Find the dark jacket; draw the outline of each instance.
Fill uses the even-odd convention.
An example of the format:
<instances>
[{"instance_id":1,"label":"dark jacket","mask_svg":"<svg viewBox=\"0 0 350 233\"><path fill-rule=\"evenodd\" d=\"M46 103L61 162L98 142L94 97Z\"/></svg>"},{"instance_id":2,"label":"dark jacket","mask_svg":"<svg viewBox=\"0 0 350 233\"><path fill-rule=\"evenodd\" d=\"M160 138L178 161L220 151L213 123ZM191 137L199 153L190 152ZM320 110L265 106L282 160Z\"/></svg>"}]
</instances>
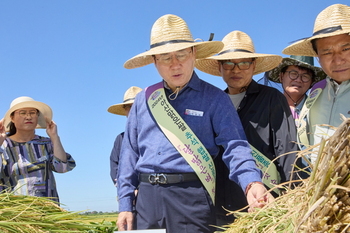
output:
<instances>
[{"instance_id":1,"label":"dark jacket","mask_svg":"<svg viewBox=\"0 0 350 233\"><path fill-rule=\"evenodd\" d=\"M277 89L259 84L252 80L248 87L245 95L237 109L240 118L249 143L271 160L278 156L289 152L299 150L296 143L296 130L295 123L290 111L287 101L282 93L277 90ZM217 174L217 180L216 203L218 214L225 215L227 212L221 208L223 207L229 210L237 210L245 207L247 203L245 195L242 189L236 184L228 179L228 169L219 159L215 159ZM281 157L274 162L281 177L281 183L288 181L290 178L296 158L296 153L292 153ZM225 93L229 92L226 88ZM227 219L233 220L233 217Z\"/></svg>"},{"instance_id":2,"label":"dark jacket","mask_svg":"<svg viewBox=\"0 0 350 233\"><path fill-rule=\"evenodd\" d=\"M117 179L119 160L120 154L122 142L124 136L124 132L123 132L118 135L117 136L114 142L113 148L110 155L110 176L115 186L116 184L116 177Z\"/></svg>"}]
</instances>

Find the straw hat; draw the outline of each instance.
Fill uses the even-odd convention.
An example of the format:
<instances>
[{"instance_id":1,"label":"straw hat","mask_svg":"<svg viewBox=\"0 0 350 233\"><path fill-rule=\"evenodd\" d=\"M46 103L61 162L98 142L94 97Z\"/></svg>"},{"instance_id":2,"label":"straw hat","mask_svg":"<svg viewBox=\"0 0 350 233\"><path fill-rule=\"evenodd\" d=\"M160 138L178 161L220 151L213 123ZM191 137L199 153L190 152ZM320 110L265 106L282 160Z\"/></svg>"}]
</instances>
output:
<instances>
[{"instance_id":1,"label":"straw hat","mask_svg":"<svg viewBox=\"0 0 350 233\"><path fill-rule=\"evenodd\" d=\"M161 17L154 23L151 31L150 46L150 50L142 53L132 58L125 62L124 67L130 69L144 66L150 64L154 62L153 55L172 52L188 48L194 46L196 47L196 58L204 58L215 54L223 48L223 43L219 41L195 42L187 25L185 21L181 18L175 15L168 14Z\"/></svg>"},{"instance_id":2,"label":"straw hat","mask_svg":"<svg viewBox=\"0 0 350 233\"><path fill-rule=\"evenodd\" d=\"M338 35L343 34L350 33L350 7L346 5L340 4L335 4L328 7L319 13L315 21L312 37L304 38L292 44L285 48L282 52L285 54L291 55L318 56L315 52L312 47L311 41L315 39L329 37Z\"/></svg>"},{"instance_id":3,"label":"straw hat","mask_svg":"<svg viewBox=\"0 0 350 233\"><path fill-rule=\"evenodd\" d=\"M254 45L252 40L246 33L239 31L232 31L223 38L224 47L219 54L210 57L206 59L196 60L196 68L204 72L217 76L221 76L219 69L219 65L218 60L242 59L245 58L256 58L256 65L253 76L254 75L270 70L278 65L281 61L283 57L276 55L255 53Z\"/></svg>"},{"instance_id":4,"label":"straw hat","mask_svg":"<svg viewBox=\"0 0 350 233\"><path fill-rule=\"evenodd\" d=\"M108 112L119 115L127 116L125 108L124 110L124 105L131 104L133 104L136 96L138 93L142 91L142 89L138 87L134 86L132 86L126 91L124 95L124 99L122 103L117 104L113 105L108 108Z\"/></svg>"},{"instance_id":5,"label":"straw hat","mask_svg":"<svg viewBox=\"0 0 350 233\"><path fill-rule=\"evenodd\" d=\"M314 58L309 56L297 56L291 55L290 58L283 58L282 61L279 66L278 66L269 72L269 78L270 80L275 82L280 83L279 74L280 76L281 71L284 67L293 65L302 67L307 68L313 71L315 76L311 85L311 86L315 83L321 80L326 78L327 75L325 73L321 68L314 66Z\"/></svg>"},{"instance_id":6,"label":"straw hat","mask_svg":"<svg viewBox=\"0 0 350 233\"><path fill-rule=\"evenodd\" d=\"M9 127L11 122L11 113L19 109L24 108L34 108L38 110L39 112L38 123L36 127L37 128L46 128L46 117L50 122L52 119L52 115L53 115L52 111L50 107L44 103L37 101L30 97L24 96L16 98L12 101L10 105L10 109L6 112L4 119L4 124L6 132L7 131L9 131Z\"/></svg>"}]
</instances>

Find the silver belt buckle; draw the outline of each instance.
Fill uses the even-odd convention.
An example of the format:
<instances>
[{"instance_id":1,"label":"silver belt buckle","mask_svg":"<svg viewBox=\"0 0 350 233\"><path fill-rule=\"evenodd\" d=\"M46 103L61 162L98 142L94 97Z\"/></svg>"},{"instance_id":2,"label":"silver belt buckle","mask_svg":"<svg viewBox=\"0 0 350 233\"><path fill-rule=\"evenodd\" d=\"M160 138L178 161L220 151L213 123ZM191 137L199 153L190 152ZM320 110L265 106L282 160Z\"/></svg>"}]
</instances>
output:
<instances>
[{"instance_id":1,"label":"silver belt buckle","mask_svg":"<svg viewBox=\"0 0 350 233\"><path fill-rule=\"evenodd\" d=\"M151 174L148 176L148 180L150 184L167 184L167 179L166 175L161 173L162 174Z\"/></svg>"}]
</instances>

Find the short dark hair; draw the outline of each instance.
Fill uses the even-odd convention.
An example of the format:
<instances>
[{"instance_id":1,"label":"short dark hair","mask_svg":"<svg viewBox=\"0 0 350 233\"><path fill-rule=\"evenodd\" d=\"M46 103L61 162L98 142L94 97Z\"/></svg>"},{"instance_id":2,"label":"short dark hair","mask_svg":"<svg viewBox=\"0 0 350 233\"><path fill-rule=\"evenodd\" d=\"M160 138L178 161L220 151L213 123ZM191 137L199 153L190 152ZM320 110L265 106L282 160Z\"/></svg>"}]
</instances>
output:
<instances>
[{"instance_id":1,"label":"short dark hair","mask_svg":"<svg viewBox=\"0 0 350 233\"><path fill-rule=\"evenodd\" d=\"M316 43L317 39L313 39L315 40L311 40L312 47L316 54L317 54L317 47Z\"/></svg>"},{"instance_id":2,"label":"short dark hair","mask_svg":"<svg viewBox=\"0 0 350 233\"><path fill-rule=\"evenodd\" d=\"M17 131L15 126L13 122L11 121L9 124L9 131L6 136L8 137L13 135L16 134L16 130ZM10 114L11 118L13 117L15 112L13 112Z\"/></svg>"}]
</instances>

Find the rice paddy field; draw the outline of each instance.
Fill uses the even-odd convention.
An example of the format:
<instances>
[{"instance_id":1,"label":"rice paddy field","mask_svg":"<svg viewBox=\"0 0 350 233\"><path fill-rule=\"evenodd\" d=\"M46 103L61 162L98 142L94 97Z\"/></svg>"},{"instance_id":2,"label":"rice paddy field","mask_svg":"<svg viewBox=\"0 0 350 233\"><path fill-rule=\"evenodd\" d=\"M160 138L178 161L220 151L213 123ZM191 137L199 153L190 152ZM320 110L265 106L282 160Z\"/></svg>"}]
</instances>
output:
<instances>
[{"instance_id":1,"label":"rice paddy field","mask_svg":"<svg viewBox=\"0 0 350 233\"><path fill-rule=\"evenodd\" d=\"M47 198L39 197L16 195L9 193L0 193L0 232L5 233L13 232L14 233L24 232L28 233L51 232L85 232L92 233L103 232L107 233L116 231L115 224L117 216L97 215L86 215L76 212L70 212L60 207L55 203Z\"/></svg>"}]
</instances>

